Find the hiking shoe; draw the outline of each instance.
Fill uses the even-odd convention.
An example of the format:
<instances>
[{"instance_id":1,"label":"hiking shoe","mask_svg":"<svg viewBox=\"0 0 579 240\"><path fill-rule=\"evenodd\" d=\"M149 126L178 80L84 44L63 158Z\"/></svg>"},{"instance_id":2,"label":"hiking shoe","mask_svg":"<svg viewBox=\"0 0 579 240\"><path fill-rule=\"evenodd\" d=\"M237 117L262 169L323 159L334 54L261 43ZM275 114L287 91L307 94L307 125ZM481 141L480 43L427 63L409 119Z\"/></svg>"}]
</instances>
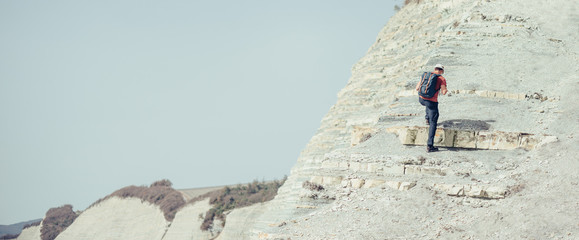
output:
<instances>
[{"instance_id":1,"label":"hiking shoe","mask_svg":"<svg viewBox=\"0 0 579 240\"><path fill-rule=\"evenodd\" d=\"M433 146L427 146L427 152L435 152L439 151L439 149Z\"/></svg>"}]
</instances>

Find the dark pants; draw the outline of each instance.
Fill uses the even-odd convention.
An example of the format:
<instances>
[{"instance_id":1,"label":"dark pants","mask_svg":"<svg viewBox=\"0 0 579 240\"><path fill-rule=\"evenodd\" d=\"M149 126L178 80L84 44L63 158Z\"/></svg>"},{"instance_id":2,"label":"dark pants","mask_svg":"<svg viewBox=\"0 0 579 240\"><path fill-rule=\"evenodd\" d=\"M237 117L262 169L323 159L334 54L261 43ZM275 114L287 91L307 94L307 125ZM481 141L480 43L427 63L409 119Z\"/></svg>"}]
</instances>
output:
<instances>
[{"instance_id":1,"label":"dark pants","mask_svg":"<svg viewBox=\"0 0 579 240\"><path fill-rule=\"evenodd\" d=\"M429 146L433 146L434 142L434 138L437 127L437 122L439 117L438 102L434 102L426 100L423 99L419 97L419 100L420 104L426 107L426 115L425 117L427 121L428 121L430 126L429 131L429 136L427 141L427 145Z\"/></svg>"}]
</instances>

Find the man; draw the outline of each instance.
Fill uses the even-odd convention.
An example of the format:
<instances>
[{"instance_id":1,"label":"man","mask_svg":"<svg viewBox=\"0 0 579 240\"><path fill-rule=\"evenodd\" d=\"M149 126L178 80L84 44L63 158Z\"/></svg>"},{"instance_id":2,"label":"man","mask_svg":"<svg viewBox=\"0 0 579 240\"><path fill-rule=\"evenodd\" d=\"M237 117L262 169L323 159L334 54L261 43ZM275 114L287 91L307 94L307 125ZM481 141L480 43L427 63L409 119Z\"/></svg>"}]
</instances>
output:
<instances>
[{"instance_id":1,"label":"man","mask_svg":"<svg viewBox=\"0 0 579 240\"><path fill-rule=\"evenodd\" d=\"M434 140L435 134L437 127L437 123L439 115L438 104L438 96L439 92L446 96L447 90L446 79L441 75L444 74L444 66L441 64L437 64L433 73L440 75L436 80L435 92L433 97L428 98L419 95L419 100L420 104L426 107L426 124L430 125L429 130L429 134L427 142L427 152L434 152L438 151L438 148L434 147ZM416 91L420 91L421 86L421 82L419 82L416 87Z\"/></svg>"}]
</instances>

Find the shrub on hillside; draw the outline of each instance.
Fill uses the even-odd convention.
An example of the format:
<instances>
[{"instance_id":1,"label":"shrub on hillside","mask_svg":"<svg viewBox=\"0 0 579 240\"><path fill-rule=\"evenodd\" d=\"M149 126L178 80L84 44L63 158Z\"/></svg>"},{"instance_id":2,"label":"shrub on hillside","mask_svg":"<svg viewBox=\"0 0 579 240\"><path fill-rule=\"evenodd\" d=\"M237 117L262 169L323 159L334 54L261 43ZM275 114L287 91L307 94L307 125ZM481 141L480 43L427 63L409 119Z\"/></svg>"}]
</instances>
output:
<instances>
[{"instance_id":1,"label":"shrub on hillside","mask_svg":"<svg viewBox=\"0 0 579 240\"><path fill-rule=\"evenodd\" d=\"M125 198L134 197L158 206L163 211L165 219L169 222L173 220L178 209L180 209L185 203L181 193L171 187L172 183L168 180L164 179L164 180L157 181L150 185L150 187L142 186L131 186L125 187L116 191L102 199L99 200L91 205L91 207L109 198L114 197Z\"/></svg>"},{"instance_id":2,"label":"shrub on hillside","mask_svg":"<svg viewBox=\"0 0 579 240\"><path fill-rule=\"evenodd\" d=\"M77 215L72 209L72 205L65 205L63 206L49 209L46 214L41 229L41 240L53 240L63 231L69 226L73 223L77 216Z\"/></svg>"},{"instance_id":3,"label":"shrub on hillside","mask_svg":"<svg viewBox=\"0 0 579 240\"><path fill-rule=\"evenodd\" d=\"M35 221L37 222L30 223L23 226L23 229L27 229L27 228L35 226L39 226L40 225L42 221Z\"/></svg>"},{"instance_id":4,"label":"shrub on hillside","mask_svg":"<svg viewBox=\"0 0 579 240\"><path fill-rule=\"evenodd\" d=\"M324 189L324 187L323 186L309 181L305 181L302 185L303 188L308 189L312 191L323 191Z\"/></svg>"},{"instance_id":5,"label":"shrub on hillside","mask_svg":"<svg viewBox=\"0 0 579 240\"><path fill-rule=\"evenodd\" d=\"M150 187L172 187L172 181L171 183L168 179L165 179L157 181L150 185Z\"/></svg>"},{"instance_id":6,"label":"shrub on hillside","mask_svg":"<svg viewBox=\"0 0 579 240\"><path fill-rule=\"evenodd\" d=\"M286 179L286 178L280 181L276 180L272 182L263 182L254 181L246 185L239 185L235 187L225 187L222 189L205 194L194 199L190 202L198 201L203 199L210 198L210 204L213 205L211 209L206 212L201 228L202 230L206 231L212 228L215 218L220 219L224 225L225 223L225 213L233 209L252 205L256 203L262 203L273 199L277 194L278 189L282 186Z\"/></svg>"}]
</instances>

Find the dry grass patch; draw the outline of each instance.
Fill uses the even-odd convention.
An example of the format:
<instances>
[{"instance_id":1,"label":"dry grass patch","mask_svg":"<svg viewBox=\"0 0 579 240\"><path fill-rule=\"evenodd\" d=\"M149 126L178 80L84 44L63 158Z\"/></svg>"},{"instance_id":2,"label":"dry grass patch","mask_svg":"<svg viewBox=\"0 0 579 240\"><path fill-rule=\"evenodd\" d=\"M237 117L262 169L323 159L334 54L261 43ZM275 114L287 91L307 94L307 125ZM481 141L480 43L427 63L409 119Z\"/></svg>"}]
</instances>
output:
<instances>
[{"instance_id":1,"label":"dry grass patch","mask_svg":"<svg viewBox=\"0 0 579 240\"><path fill-rule=\"evenodd\" d=\"M160 207L164 214L165 219L171 222L174 218L176 213L181 207L185 205L185 201L180 192L172 188L172 184L169 180L163 179L165 180L156 181L148 187L144 186L134 186L134 185L122 188L103 198L92 204L91 207L96 205L107 199L112 197L127 198L131 197L140 199L144 202L145 201Z\"/></svg>"},{"instance_id":2,"label":"dry grass patch","mask_svg":"<svg viewBox=\"0 0 579 240\"><path fill-rule=\"evenodd\" d=\"M23 229L26 229L30 227L38 226L40 225L42 221L38 221L36 222L32 222L34 223L27 224L23 226Z\"/></svg>"},{"instance_id":3,"label":"dry grass patch","mask_svg":"<svg viewBox=\"0 0 579 240\"><path fill-rule=\"evenodd\" d=\"M191 200L190 203L210 198L210 204L212 204L212 208L206 212L205 216L200 216L204 219L201 228L203 231L207 231L213 228L214 220L217 219L221 220L223 224L225 224L226 218L226 212L238 208L249 206L258 203L262 203L273 199L277 194L279 187L281 187L287 178L286 177L280 181L276 180L271 182L260 182L256 180L251 183L244 185L238 185L235 187L228 187L199 196Z\"/></svg>"}]
</instances>

